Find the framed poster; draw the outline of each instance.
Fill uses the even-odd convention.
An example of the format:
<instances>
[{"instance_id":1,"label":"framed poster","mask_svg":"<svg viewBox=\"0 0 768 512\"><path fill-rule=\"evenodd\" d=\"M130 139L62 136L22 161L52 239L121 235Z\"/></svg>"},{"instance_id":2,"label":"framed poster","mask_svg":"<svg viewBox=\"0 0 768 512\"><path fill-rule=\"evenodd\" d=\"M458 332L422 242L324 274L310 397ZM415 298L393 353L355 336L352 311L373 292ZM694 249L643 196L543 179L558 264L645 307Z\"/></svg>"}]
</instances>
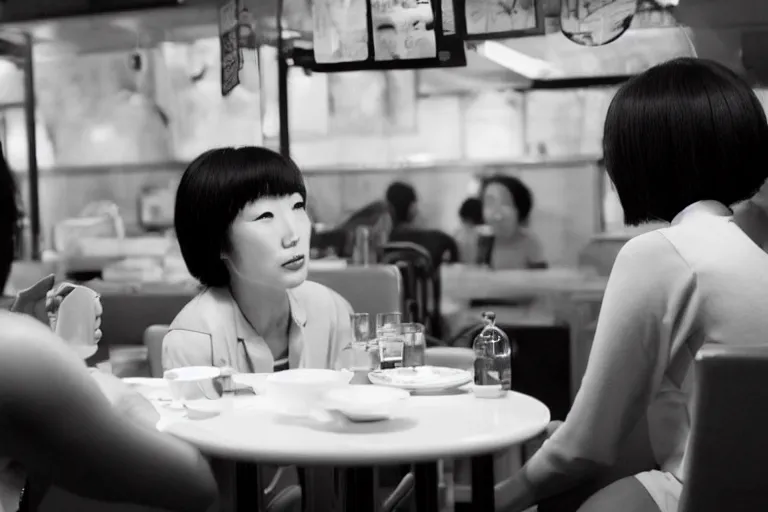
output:
<instances>
[{"instance_id":1,"label":"framed poster","mask_svg":"<svg viewBox=\"0 0 768 512\"><path fill-rule=\"evenodd\" d=\"M466 66L466 58L463 40L458 33L456 15L463 0L316 0L313 4L313 50L294 49L294 59L301 66L320 72L407 69Z\"/></svg>"},{"instance_id":2,"label":"framed poster","mask_svg":"<svg viewBox=\"0 0 768 512\"><path fill-rule=\"evenodd\" d=\"M534 35L545 34L542 0L463 0L464 16L460 17L459 21L465 23L460 28L466 40L506 39Z\"/></svg>"}]
</instances>

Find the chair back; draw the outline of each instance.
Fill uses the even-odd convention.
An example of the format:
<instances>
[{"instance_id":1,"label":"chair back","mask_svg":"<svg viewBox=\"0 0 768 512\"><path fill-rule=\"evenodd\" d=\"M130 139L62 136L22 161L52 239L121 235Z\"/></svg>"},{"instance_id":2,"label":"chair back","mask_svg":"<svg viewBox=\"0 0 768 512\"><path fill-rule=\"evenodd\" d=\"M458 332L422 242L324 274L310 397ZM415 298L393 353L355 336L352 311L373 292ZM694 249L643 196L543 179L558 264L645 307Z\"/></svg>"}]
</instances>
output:
<instances>
[{"instance_id":1,"label":"chair back","mask_svg":"<svg viewBox=\"0 0 768 512\"><path fill-rule=\"evenodd\" d=\"M162 355L162 346L163 340L169 329L169 325L151 325L145 331L143 337L143 341L148 351L147 357L150 369L150 376L154 378L159 378L163 377Z\"/></svg>"},{"instance_id":2,"label":"chair back","mask_svg":"<svg viewBox=\"0 0 768 512\"><path fill-rule=\"evenodd\" d=\"M679 507L679 512L703 512L768 510L768 492L766 488L764 472L768 464L768 437L765 432L768 421L768 346L750 346L705 345L696 354L694 375L695 383L692 429L689 438L684 471L685 483Z\"/></svg>"},{"instance_id":3,"label":"chair back","mask_svg":"<svg viewBox=\"0 0 768 512\"><path fill-rule=\"evenodd\" d=\"M435 330L439 330L440 319L435 317L435 309L440 300L435 300L436 286L435 282L436 274L434 264L431 256L425 248L412 242L389 242L381 247L380 262L385 263L390 263L398 266L405 281L404 310L410 316L409 320L421 323L425 325L429 334L435 336Z\"/></svg>"},{"instance_id":4,"label":"chair back","mask_svg":"<svg viewBox=\"0 0 768 512\"><path fill-rule=\"evenodd\" d=\"M364 313L366 312L373 316L379 313L400 312L401 308L402 280L397 267L390 265L372 265L370 266L351 266L341 269L321 269L311 270L308 279L326 286L334 290L349 302L355 312Z\"/></svg>"}]
</instances>

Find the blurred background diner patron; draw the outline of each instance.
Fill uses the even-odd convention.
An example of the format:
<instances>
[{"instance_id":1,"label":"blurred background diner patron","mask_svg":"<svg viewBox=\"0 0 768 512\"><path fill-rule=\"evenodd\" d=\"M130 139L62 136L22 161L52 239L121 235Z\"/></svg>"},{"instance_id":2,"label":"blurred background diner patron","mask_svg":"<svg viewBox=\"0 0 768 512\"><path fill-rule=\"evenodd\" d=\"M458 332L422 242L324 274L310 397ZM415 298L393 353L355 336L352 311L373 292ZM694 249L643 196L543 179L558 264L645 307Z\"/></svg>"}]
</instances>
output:
<instances>
[{"instance_id":1,"label":"blurred background diner patron","mask_svg":"<svg viewBox=\"0 0 768 512\"><path fill-rule=\"evenodd\" d=\"M420 225L417 219L419 215L418 196L413 186L403 182L397 181L390 184L386 192L386 200L390 207L392 213L393 225L389 240L393 242L410 242L418 245L427 250L432 260L432 264L436 269L442 262L453 263L458 262L458 249L455 239L441 230Z\"/></svg>"},{"instance_id":2,"label":"blurred background diner patron","mask_svg":"<svg viewBox=\"0 0 768 512\"><path fill-rule=\"evenodd\" d=\"M495 269L505 270L514 269L542 269L548 266L541 243L536 235L528 229L528 223L534 203L531 191L521 180L513 176L503 175L489 177L483 184L481 195L484 221L493 228L494 239L491 255L491 266Z\"/></svg>"},{"instance_id":3,"label":"blurred background diner patron","mask_svg":"<svg viewBox=\"0 0 768 512\"><path fill-rule=\"evenodd\" d=\"M685 477L684 462L690 426L692 399L692 362L703 343L767 344L768 317L760 306L768 303L768 262L763 251L733 223L730 206L753 195L768 175L768 126L763 108L749 85L730 70L712 61L683 58L655 66L622 86L610 104L604 128L605 165L619 196L627 225L662 220L670 225L632 238L619 252L607 286L585 376L568 417L499 494L499 510L522 511L539 502L539 510L563 510L568 500L582 512L676 512ZM646 431L641 455L634 464L619 465L634 433Z\"/></svg>"},{"instance_id":4,"label":"blurred background diner patron","mask_svg":"<svg viewBox=\"0 0 768 512\"><path fill-rule=\"evenodd\" d=\"M180 250L190 273L205 287L174 319L163 341L162 362L165 370L186 366L215 366L243 373L270 373L292 368L335 368L341 351L352 338L350 318L353 309L338 293L320 284L307 281L311 225L305 208L306 192L303 176L295 163L273 151L260 147L217 148L201 154L186 169L177 191L174 222ZM289 492L296 496L296 506L301 506L297 473L266 467L262 486L271 490L265 498L268 504Z\"/></svg>"},{"instance_id":5,"label":"blurred background diner patron","mask_svg":"<svg viewBox=\"0 0 768 512\"><path fill-rule=\"evenodd\" d=\"M356 231L363 226L369 230L370 254L373 258L378 254L379 248L389 240L392 230L393 222L391 209L386 201L381 200L370 203L352 213L349 218L340 224L336 231L342 233L343 243L343 249L340 255L346 258L352 258L356 241Z\"/></svg>"},{"instance_id":6,"label":"blurred background diner patron","mask_svg":"<svg viewBox=\"0 0 768 512\"><path fill-rule=\"evenodd\" d=\"M194 447L157 431L155 426L159 418L152 405L116 378L94 370L90 375L83 361L43 323L31 317L39 308L37 303L30 307L22 307L29 315L0 311L0 415L3 419L0 428L0 512L35 511L51 484L82 496L104 501L140 504L175 511L212 511L218 488L207 463ZM19 217L14 179L4 158L0 155L0 261L0 284L4 287L13 261L15 228ZM40 299L45 320L46 291Z\"/></svg>"},{"instance_id":7,"label":"blurred background diner patron","mask_svg":"<svg viewBox=\"0 0 768 512\"><path fill-rule=\"evenodd\" d=\"M466 199L461 205L459 211L459 218L460 224L453 236L457 244L459 252L459 259L462 263L469 264L474 264L477 260L478 237L477 230L478 226L483 225L482 208L482 203L480 199L473 197Z\"/></svg>"}]
</instances>

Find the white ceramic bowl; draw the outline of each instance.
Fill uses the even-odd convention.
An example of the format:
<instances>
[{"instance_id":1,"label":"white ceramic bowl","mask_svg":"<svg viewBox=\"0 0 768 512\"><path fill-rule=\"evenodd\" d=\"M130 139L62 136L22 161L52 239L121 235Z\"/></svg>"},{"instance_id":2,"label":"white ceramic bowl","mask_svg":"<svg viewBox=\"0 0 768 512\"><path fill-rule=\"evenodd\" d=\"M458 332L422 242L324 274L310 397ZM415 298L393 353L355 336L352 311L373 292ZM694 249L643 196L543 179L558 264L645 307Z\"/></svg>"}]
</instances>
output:
<instances>
[{"instance_id":1,"label":"white ceramic bowl","mask_svg":"<svg viewBox=\"0 0 768 512\"><path fill-rule=\"evenodd\" d=\"M265 395L278 405L282 411L294 414L306 414L317 408L320 401L324 394L332 389L348 385L353 376L352 372L320 369L291 369L272 374L266 378L263 389Z\"/></svg>"},{"instance_id":2,"label":"white ceramic bowl","mask_svg":"<svg viewBox=\"0 0 768 512\"><path fill-rule=\"evenodd\" d=\"M323 402L326 408L332 410L337 410L353 421L377 421L389 419L402 402L410 398L410 393L404 390L377 386L358 385L360 386L348 386L329 390L324 396Z\"/></svg>"},{"instance_id":3,"label":"white ceramic bowl","mask_svg":"<svg viewBox=\"0 0 768 512\"><path fill-rule=\"evenodd\" d=\"M201 366L192 366L169 370L164 373L164 378L168 383L171 396L174 400L197 400L201 399L216 400L222 397L224 385L220 369L215 367Z\"/></svg>"}]
</instances>

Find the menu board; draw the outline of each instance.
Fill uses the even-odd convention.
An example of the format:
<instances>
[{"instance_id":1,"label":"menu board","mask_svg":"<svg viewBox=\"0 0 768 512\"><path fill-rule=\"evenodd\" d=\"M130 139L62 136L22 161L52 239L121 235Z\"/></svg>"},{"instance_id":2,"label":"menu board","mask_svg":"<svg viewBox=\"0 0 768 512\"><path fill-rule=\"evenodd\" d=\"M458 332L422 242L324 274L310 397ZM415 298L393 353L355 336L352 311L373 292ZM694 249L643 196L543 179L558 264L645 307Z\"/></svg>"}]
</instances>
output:
<instances>
[{"instance_id":1,"label":"menu board","mask_svg":"<svg viewBox=\"0 0 768 512\"><path fill-rule=\"evenodd\" d=\"M239 43L239 35L238 18L240 10L239 0L219 0L219 27L221 62L221 88L222 96L226 96L240 83L239 78L239 72L241 65L241 61Z\"/></svg>"}]
</instances>

